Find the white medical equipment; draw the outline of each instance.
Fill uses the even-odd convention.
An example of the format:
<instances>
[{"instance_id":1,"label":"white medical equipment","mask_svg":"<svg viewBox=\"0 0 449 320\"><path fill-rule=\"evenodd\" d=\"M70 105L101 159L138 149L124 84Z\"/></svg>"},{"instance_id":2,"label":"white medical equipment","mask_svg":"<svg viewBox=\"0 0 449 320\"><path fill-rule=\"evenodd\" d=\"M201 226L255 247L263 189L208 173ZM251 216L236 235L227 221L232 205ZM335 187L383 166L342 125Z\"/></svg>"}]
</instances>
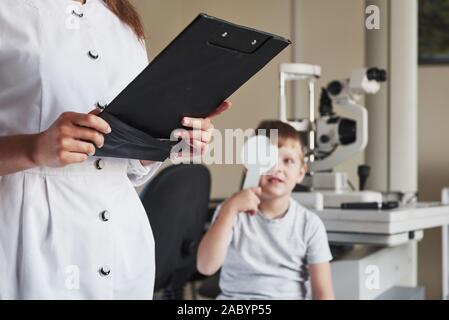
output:
<instances>
[{"instance_id":1,"label":"white medical equipment","mask_svg":"<svg viewBox=\"0 0 449 320\"><path fill-rule=\"evenodd\" d=\"M321 75L321 66L292 63L281 65L280 76L280 107L279 112L280 120L288 123L300 132L306 133L308 138L307 154L309 169L309 174L305 179L303 183L322 196L324 208L339 208L342 203L367 202L382 203L382 194L378 192L350 190L347 174L343 172L334 172L333 169L339 164L365 149L368 141L368 117L366 109L357 102L363 94L376 94L380 89L380 83L386 81L386 71L375 68L354 70L350 79L332 81L327 87L322 89L319 108L320 118L315 117L315 82ZM287 116L286 81L307 80L309 92L309 119L289 119ZM333 107L338 107L350 114L351 119L338 116ZM310 195L296 195L300 197L310 197ZM315 207L321 206L317 202ZM359 170L362 174L365 170ZM315 200L320 201L319 197Z\"/></svg>"}]
</instances>

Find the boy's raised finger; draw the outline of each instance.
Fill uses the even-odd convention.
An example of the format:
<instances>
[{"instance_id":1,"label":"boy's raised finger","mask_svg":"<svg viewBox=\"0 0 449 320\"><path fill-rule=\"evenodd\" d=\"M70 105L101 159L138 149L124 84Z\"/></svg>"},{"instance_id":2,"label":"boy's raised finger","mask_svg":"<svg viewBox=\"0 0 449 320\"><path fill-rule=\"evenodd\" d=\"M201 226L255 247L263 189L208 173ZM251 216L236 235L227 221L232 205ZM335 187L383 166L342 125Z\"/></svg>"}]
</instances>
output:
<instances>
[{"instance_id":1,"label":"boy's raised finger","mask_svg":"<svg viewBox=\"0 0 449 320\"><path fill-rule=\"evenodd\" d=\"M261 187L255 187L252 189L255 194L260 197L262 193L262 191Z\"/></svg>"}]
</instances>

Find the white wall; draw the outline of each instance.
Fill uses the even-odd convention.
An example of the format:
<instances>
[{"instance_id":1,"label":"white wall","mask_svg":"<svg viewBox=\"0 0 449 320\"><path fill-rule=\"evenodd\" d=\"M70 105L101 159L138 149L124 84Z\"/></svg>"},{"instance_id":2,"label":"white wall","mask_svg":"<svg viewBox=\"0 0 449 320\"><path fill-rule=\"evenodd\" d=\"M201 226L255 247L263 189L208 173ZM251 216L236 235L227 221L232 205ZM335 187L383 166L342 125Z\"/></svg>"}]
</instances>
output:
<instances>
[{"instance_id":1,"label":"white wall","mask_svg":"<svg viewBox=\"0 0 449 320\"><path fill-rule=\"evenodd\" d=\"M331 80L348 78L354 68L364 67L364 1L358 0L331 1L325 0L294 0L298 19L295 32L297 41L296 62L308 63L321 65L323 77L318 81L316 101L318 105L321 87L326 86ZM335 169L339 171L348 172L351 182L358 188L357 165L364 163L364 153L360 154L341 164ZM307 102L305 90L301 91L302 96L297 101L307 109ZM347 115L336 108L337 113L342 116Z\"/></svg>"},{"instance_id":2,"label":"white wall","mask_svg":"<svg viewBox=\"0 0 449 320\"><path fill-rule=\"evenodd\" d=\"M447 139L449 135L449 92L448 88L449 78L449 66L420 66L419 71L419 96L418 119L419 130L418 135L418 188L421 201L440 201L441 190L449 185L449 149ZM441 229L425 230L423 241L419 245L419 283L427 285L427 298L432 299L440 299L442 290L441 276Z\"/></svg>"}]
</instances>

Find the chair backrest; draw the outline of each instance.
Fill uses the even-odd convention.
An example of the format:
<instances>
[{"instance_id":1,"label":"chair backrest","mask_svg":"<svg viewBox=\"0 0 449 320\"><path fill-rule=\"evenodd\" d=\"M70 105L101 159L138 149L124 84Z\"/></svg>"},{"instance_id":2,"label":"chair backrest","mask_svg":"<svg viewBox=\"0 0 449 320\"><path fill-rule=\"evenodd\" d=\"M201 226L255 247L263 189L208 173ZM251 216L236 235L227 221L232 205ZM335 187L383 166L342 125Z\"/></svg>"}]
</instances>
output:
<instances>
[{"instance_id":1,"label":"chair backrest","mask_svg":"<svg viewBox=\"0 0 449 320\"><path fill-rule=\"evenodd\" d=\"M181 289L196 271L196 257L198 245L204 232L205 225L208 218L208 204L210 195L211 181L209 170L204 165L187 165L183 164L169 167L161 171L149 184L144 190L141 195L142 202L146 210L153 232L155 240L156 277L155 282L155 292L163 289L174 291Z\"/></svg>"}]
</instances>

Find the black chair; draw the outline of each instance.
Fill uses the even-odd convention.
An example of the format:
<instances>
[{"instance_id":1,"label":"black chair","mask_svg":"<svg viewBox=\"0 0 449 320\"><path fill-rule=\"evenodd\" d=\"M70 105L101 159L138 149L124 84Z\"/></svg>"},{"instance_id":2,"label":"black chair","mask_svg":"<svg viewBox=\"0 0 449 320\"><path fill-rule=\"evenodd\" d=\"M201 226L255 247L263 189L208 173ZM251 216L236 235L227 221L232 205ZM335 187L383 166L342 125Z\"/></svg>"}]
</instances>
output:
<instances>
[{"instance_id":1,"label":"black chair","mask_svg":"<svg viewBox=\"0 0 449 320\"><path fill-rule=\"evenodd\" d=\"M196 256L199 243L205 231L205 226L208 219L208 207L211 185L210 171L204 165L187 165L183 164L169 167L161 171L149 184L141 194L141 200L147 212L155 240L156 277L155 282L155 293L162 291L161 299L176 299L180 300L184 298L183 292L186 284L197 272L196 265Z\"/></svg>"},{"instance_id":2,"label":"black chair","mask_svg":"<svg viewBox=\"0 0 449 320\"><path fill-rule=\"evenodd\" d=\"M219 285L220 275L221 269L218 271L213 275L205 278L202 282L198 290L199 295L206 298L212 299L216 299L221 292Z\"/></svg>"}]
</instances>

